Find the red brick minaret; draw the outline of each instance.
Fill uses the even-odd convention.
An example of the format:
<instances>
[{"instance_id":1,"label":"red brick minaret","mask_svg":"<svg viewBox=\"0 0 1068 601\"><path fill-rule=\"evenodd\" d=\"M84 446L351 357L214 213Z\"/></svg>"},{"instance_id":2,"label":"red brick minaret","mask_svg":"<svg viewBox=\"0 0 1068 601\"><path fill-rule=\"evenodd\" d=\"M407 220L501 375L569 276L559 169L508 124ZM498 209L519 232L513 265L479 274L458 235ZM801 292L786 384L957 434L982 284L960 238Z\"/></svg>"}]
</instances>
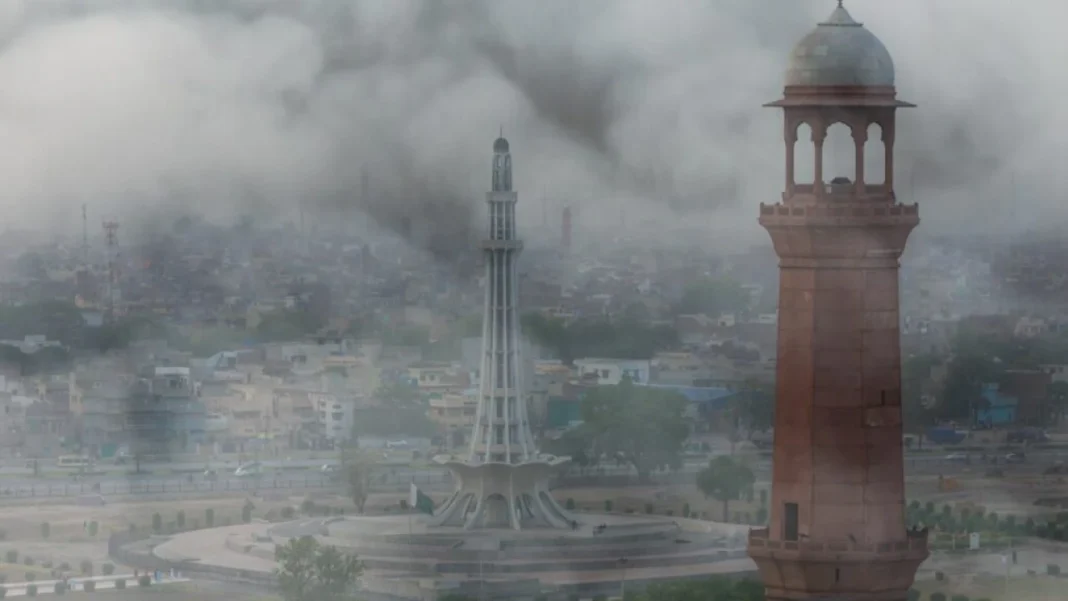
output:
<instances>
[{"instance_id":1,"label":"red brick minaret","mask_svg":"<svg viewBox=\"0 0 1068 601\"><path fill-rule=\"evenodd\" d=\"M894 193L893 158L896 109L914 106L896 99L893 60L879 40L850 16L840 1L838 8L794 49L783 99L769 104L785 112L786 188L780 204L761 205L760 224L768 230L780 260L780 280L773 485L768 529L751 530L748 550L762 576L769 601L840 599L852 601L905 601L917 569L928 555L925 533L908 531L905 521L901 399L898 263L911 230L919 223L917 206L898 204ZM851 129L855 150L855 181L835 176L827 184L823 168L823 145L829 126L840 123ZM801 124L811 127L814 150L814 184L795 183L794 150ZM885 159L883 184L866 183L864 151L870 124L881 127Z\"/></svg>"}]
</instances>

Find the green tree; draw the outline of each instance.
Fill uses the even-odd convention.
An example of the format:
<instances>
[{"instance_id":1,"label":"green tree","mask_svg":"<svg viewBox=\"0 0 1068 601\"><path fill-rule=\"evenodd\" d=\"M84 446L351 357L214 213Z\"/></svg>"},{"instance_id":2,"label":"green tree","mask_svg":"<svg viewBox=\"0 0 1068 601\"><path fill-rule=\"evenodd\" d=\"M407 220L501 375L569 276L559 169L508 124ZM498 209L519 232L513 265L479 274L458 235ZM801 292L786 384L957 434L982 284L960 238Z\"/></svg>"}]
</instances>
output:
<instances>
[{"instance_id":1,"label":"green tree","mask_svg":"<svg viewBox=\"0 0 1068 601\"><path fill-rule=\"evenodd\" d=\"M922 434L935 422L935 413L924 404L924 387L930 377L931 369L938 363L938 359L931 355L924 355L909 356L903 361L901 397L904 429L909 432L916 434Z\"/></svg>"},{"instance_id":2,"label":"green tree","mask_svg":"<svg viewBox=\"0 0 1068 601\"><path fill-rule=\"evenodd\" d=\"M966 342L959 342L957 348L959 352L950 362L942 393L942 399L937 410L937 417L944 419L968 420L974 423L978 411L981 407L981 392L984 384L995 382L999 379L1004 364L997 357L989 352L989 347L977 346L965 346Z\"/></svg>"},{"instance_id":3,"label":"green tree","mask_svg":"<svg viewBox=\"0 0 1068 601\"><path fill-rule=\"evenodd\" d=\"M749 433L766 431L773 427L775 407L775 381L764 379L750 379L745 382L740 395L742 404L741 415L742 420Z\"/></svg>"},{"instance_id":4,"label":"green tree","mask_svg":"<svg viewBox=\"0 0 1068 601\"><path fill-rule=\"evenodd\" d=\"M582 416L593 444L594 453L612 457L631 465L637 470L640 481L647 482L655 468L680 468L683 443L689 434L689 424L683 414L688 404L686 397L672 391L635 385L626 378L620 385L598 387L589 391L582 401Z\"/></svg>"},{"instance_id":5,"label":"green tree","mask_svg":"<svg viewBox=\"0 0 1068 601\"><path fill-rule=\"evenodd\" d=\"M343 448L341 452L341 465L349 495L357 509L359 513L363 513L369 495L372 471L372 464L364 457L360 456L355 449Z\"/></svg>"},{"instance_id":6,"label":"green tree","mask_svg":"<svg viewBox=\"0 0 1068 601\"><path fill-rule=\"evenodd\" d=\"M334 547L321 545L312 537L306 536L299 538L291 539L287 544L276 546L275 556L280 565L277 569L278 584L285 601L340 601L349 598L363 571L363 566L354 555L344 554Z\"/></svg>"},{"instance_id":7,"label":"green tree","mask_svg":"<svg viewBox=\"0 0 1068 601\"><path fill-rule=\"evenodd\" d=\"M379 386L374 395L378 400L386 402L392 405L412 406L422 399L421 393L417 385L405 381L390 381Z\"/></svg>"},{"instance_id":8,"label":"green tree","mask_svg":"<svg viewBox=\"0 0 1068 601\"><path fill-rule=\"evenodd\" d=\"M711 460L708 466L704 468L697 474L696 481L697 487L707 497L714 498L722 502L724 521L727 521L729 514L729 501L736 499L753 485L755 478L752 470L740 462L729 456L717 456Z\"/></svg>"},{"instance_id":9,"label":"green tree","mask_svg":"<svg viewBox=\"0 0 1068 601\"><path fill-rule=\"evenodd\" d=\"M592 450L593 442L589 427L583 424L569 429L564 432L558 437L554 439L547 439L542 442L542 450L547 453L558 456L572 458L569 467L577 467L580 472L596 464L596 458Z\"/></svg>"},{"instance_id":10,"label":"green tree","mask_svg":"<svg viewBox=\"0 0 1068 601\"><path fill-rule=\"evenodd\" d=\"M764 588L761 583L750 580L736 580L725 577L713 577L699 580L683 580L653 583L634 597L638 601L764 601ZM632 598L628 591L627 598Z\"/></svg>"},{"instance_id":11,"label":"green tree","mask_svg":"<svg viewBox=\"0 0 1068 601\"><path fill-rule=\"evenodd\" d=\"M714 318L725 312L743 313L748 310L751 298L749 293L737 282L728 278L709 278L705 277L691 283L685 290L681 299L676 307L676 314L704 314Z\"/></svg>"},{"instance_id":12,"label":"green tree","mask_svg":"<svg viewBox=\"0 0 1068 601\"><path fill-rule=\"evenodd\" d=\"M1051 405L1052 416L1054 423L1059 423L1064 420L1066 414L1068 414L1068 382L1061 381L1057 381L1051 383L1048 389L1048 393Z\"/></svg>"},{"instance_id":13,"label":"green tree","mask_svg":"<svg viewBox=\"0 0 1068 601\"><path fill-rule=\"evenodd\" d=\"M536 343L551 351L562 361L569 364L581 357L603 357L617 359L649 359L658 351L675 347L678 343L677 334L673 328L624 319L613 321L605 318L581 319L569 322L537 313L524 314L521 320L523 332Z\"/></svg>"}]
</instances>

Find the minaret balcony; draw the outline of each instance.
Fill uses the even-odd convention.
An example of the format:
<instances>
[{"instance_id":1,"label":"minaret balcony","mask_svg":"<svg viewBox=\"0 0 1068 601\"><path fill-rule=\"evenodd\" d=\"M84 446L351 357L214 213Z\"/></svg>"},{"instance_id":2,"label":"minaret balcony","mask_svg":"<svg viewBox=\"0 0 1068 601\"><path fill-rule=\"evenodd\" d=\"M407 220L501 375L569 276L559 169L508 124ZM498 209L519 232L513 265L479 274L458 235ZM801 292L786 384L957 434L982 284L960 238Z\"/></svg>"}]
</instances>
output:
<instances>
[{"instance_id":1,"label":"minaret balcony","mask_svg":"<svg viewBox=\"0 0 1068 601\"><path fill-rule=\"evenodd\" d=\"M482 242L482 248L486 250L521 250L523 247L523 242L520 240L511 239L507 240L503 239L484 239Z\"/></svg>"},{"instance_id":2,"label":"minaret balcony","mask_svg":"<svg viewBox=\"0 0 1068 601\"><path fill-rule=\"evenodd\" d=\"M880 225L917 224L919 220L918 204L851 203L842 203L798 204L794 203L769 205L761 204L760 211L760 221L762 225L794 225L857 226L858 221Z\"/></svg>"},{"instance_id":3,"label":"minaret balcony","mask_svg":"<svg viewBox=\"0 0 1068 601\"><path fill-rule=\"evenodd\" d=\"M926 558L928 551L928 539L926 531L906 531L906 540L880 543L864 543L847 540L841 541L822 541L810 540L804 537L797 541L776 540L770 537L767 527L750 529L748 536L749 553L751 557L758 555L783 559L803 557L814 560L826 555L829 560L841 555L881 557L897 555Z\"/></svg>"}]
</instances>

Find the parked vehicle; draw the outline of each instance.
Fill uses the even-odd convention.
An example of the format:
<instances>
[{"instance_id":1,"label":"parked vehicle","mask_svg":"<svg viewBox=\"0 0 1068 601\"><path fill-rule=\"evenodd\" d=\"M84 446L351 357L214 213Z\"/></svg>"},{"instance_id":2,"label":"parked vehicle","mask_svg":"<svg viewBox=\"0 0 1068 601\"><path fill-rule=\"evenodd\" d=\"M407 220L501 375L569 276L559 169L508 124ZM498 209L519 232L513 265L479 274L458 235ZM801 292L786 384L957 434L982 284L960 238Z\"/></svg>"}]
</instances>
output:
<instances>
[{"instance_id":1,"label":"parked vehicle","mask_svg":"<svg viewBox=\"0 0 1068 601\"><path fill-rule=\"evenodd\" d=\"M57 467L64 469L87 469L93 466L94 464L93 460L89 457L84 455L65 455L57 458Z\"/></svg>"},{"instance_id":2,"label":"parked vehicle","mask_svg":"<svg viewBox=\"0 0 1068 601\"><path fill-rule=\"evenodd\" d=\"M1027 443L1045 443L1050 441L1049 436L1042 430L1038 428L1024 428L1007 433L1006 441L1011 444L1014 443L1018 444Z\"/></svg>"},{"instance_id":3,"label":"parked vehicle","mask_svg":"<svg viewBox=\"0 0 1068 601\"><path fill-rule=\"evenodd\" d=\"M235 470L234 475L237 477L258 477L263 475L264 471L263 465L258 461L241 465Z\"/></svg>"},{"instance_id":4,"label":"parked vehicle","mask_svg":"<svg viewBox=\"0 0 1068 601\"><path fill-rule=\"evenodd\" d=\"M1005 455L1005 462L1018 464L1026 462L1026 457L1024 453L1020 452L1013 452Z\"/></svg>"},{"instance_id":5,"label":"parked vehicle","mask_svg":"<svg viewBox=\"0 0 1068 601\"><path fill-rule=\"evenodd\" d=\"M926 434L927 439L935 444L942 445L954 445L962 442L968 437L968 432L954 427L941 426L930 428Z\"/></svg>"}]
</instances>

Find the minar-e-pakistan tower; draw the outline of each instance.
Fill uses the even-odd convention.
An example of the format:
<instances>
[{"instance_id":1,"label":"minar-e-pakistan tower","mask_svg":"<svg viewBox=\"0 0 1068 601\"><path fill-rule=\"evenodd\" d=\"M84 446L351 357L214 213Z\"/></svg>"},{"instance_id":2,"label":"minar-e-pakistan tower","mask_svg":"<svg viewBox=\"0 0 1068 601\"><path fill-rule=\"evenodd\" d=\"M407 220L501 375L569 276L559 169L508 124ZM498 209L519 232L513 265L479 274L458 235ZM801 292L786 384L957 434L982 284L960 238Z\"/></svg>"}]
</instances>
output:
<instances>
[{"instance_id":1,"label":"minar-e-pakistan tower","mask_svg":"<svg viewBox=\"0 0 1068 601\"><path fill-rule=\"evenodd\" d=\"M760 223L769 233L780 262L780 279L772 488L769 527L750 531L748 553L757 565L770 601L839 599L853 601L905 601L919 565L929 556L925 531L908 530L905 522L899 315L899 260L909 235L919 222L917 205L898 204L894 190L894 150L896 109L914 106L896 99L894 62L884 45L840 6L794 49L782 100L768 104L785 112L786 186L781 203L760 206ZM823 156L827 129L837 123L851 129L855 159L855 182L838 176L825 184ZM871 124L879 125L884 153L884 182L869 184L865 177L865 146ZM814 184L796 183L794 175L794 143L814 144ZM797 140L801 124L811 127L812 140Z\"/></svg>"},{"instance_id":2,"label":"minar-e-pakistan tower","mask_svg":"<svg viewBox=\"0 0 1068 601\"><path fill-rule=\"evenodd\" d=\"M512 189L512 161L508 141L500 136L493 145L492 186L487 196L489 231L482 245L485 256L485 295L479 401L467 457L437 456L436 461L448 467L457 483L457 489L431 520L433 525L485 528L571 527L572 517L558 505L549 493L548 480L555 470L568 462L569 458L538 454L530 428L520 358L517 258L523 246L517 235L516 218L517 193Z\"/></svg>"}]
</instances>

